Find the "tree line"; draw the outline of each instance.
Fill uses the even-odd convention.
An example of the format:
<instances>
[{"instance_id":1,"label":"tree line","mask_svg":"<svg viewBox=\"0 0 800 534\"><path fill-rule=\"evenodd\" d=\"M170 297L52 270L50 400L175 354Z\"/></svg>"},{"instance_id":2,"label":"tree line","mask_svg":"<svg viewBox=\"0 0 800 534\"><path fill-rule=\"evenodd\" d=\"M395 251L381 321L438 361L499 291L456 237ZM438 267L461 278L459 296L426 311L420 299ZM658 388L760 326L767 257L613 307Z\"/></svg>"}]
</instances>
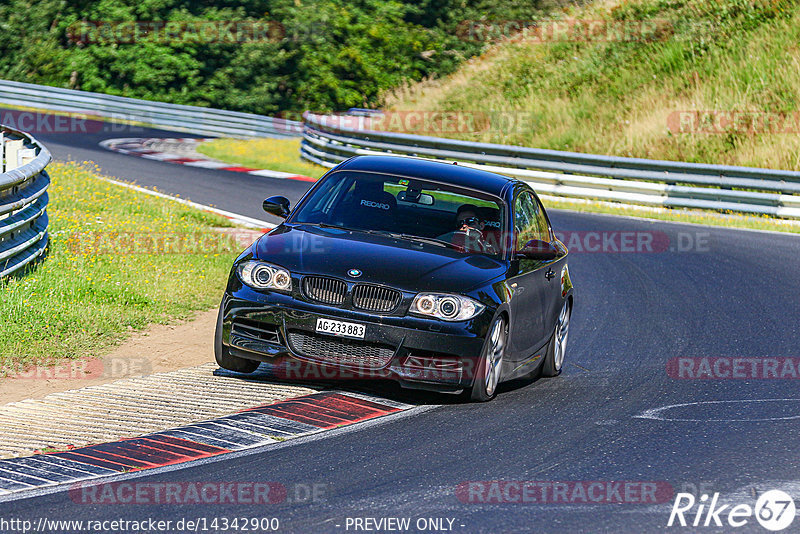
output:
<instances>
[{"instance_id":1,"label":"tree line","mask_svg":"<svg viewBox=\"0 0 800 534\"><path fill-rule=\"evenodd\" d=\"M278 0L8 0L0 6L0 78L145 99L273 115L307 110L327 111L380 106L382 94L405 83L445 75L456 69L461 62L485 49L488 41L469 37L463 30L468 20L529 20L546 7L537 0Z\"/></svg>"}]
</instances>

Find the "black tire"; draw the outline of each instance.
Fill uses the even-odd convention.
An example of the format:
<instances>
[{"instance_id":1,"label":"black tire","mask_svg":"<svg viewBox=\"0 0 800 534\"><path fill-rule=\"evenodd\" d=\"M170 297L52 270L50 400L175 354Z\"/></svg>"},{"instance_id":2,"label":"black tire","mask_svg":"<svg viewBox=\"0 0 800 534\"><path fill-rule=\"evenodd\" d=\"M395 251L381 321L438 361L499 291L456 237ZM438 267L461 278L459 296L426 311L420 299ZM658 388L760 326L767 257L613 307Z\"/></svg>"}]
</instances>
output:
<instances>
[{"instance_id":1,"label":"black tire","mask_svg":"<svg viewBox=\"0 0 800 534\"><path fill-rule=\"evenodd\" d=\"M508 337L508 324L503 315L496 317L489 329L479 361L476 367L475 376L470 394L470 400L478 402L485 402L494 398L497 393L497 388L502 380L502 362ZM488 365L492 365L494 376L490 382L487 372ZM492 339L497 331L497 340Z\"/></svg>"},{"instance_id":2,"label":"black tire","mask_svg":"<svg viewBox=\"0 0 800 534\"><path fill-rule=\"evenodd\" d=\"M222 304L220 306L216 325L214 347L215 359L218 365L223 368L232 371L242 373L252 373L259 367L260 362L232 356L222 342L222 313L223 315Z\"/></svg>"},{"instance_id":3,"label":"black tire","mask_svg":"<svg viewBox=\"0 0 800 534\"><path fill-rule=\"evenodd\" d=\"M546 377L554 377L559 375L562 371L569 330L569 326L571 315L571 306L568 300L565 301L554 329L553 334L547 348L546 355L541 367L541 376Z\"/></svg>"}]
</instances>

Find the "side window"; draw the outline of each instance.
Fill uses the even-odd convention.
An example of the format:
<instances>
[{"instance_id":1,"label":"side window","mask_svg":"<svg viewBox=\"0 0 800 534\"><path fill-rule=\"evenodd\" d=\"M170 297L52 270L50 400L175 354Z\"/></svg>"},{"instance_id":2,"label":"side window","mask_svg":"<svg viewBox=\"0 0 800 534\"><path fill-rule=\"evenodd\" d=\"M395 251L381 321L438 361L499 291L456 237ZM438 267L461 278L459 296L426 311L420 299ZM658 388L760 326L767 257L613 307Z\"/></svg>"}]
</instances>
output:
<instances>
[{"instance_id":1,"label":"side window","mask_svg":"<svg viewBox=\"0 0 800 534\"><path fill-rule=\"evenodd\" d=\"M545 241L549 241L549 231L543 211L534 197L530 193L524 192L516 198L514 209L514 216L517 247L521 247L529 241L535 239Z\"/></svg>"},{"instance_id":2,"label":"side window","mask_svg":"<svg viewBox=\"0 0 800 534\"><path fill-rule=\"evenodd\" d=\"M540 240L550 242L550 229L544 209L539 200L534 197L530 195L533 200L535 206L538 226L541 237Z\"/></svg>"}]
</instances>

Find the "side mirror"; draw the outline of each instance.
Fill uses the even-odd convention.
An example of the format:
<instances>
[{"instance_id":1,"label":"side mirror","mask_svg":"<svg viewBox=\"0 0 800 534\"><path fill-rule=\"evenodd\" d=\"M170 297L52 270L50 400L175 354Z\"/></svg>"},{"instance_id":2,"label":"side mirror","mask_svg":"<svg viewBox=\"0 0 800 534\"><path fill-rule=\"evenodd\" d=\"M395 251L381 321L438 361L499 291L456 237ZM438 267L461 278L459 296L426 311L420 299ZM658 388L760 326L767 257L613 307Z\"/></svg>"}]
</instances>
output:
<instances>
[{"instance_id":1,"label":"side mirror","mask_svg":"<svg viewBox=\"0 0 800 534\"><path fill-rule=\"evenodd\" d=\"M264 200L262 206L264 211L273 215L284 218L290 213L290 201L286 198L282 196L273 196Z\"/></svg>"},{"instance_id":2,"label":"side mirror","mask_svg":"<svg viewBox=\"0 0 800 534\"><path fill-rule=\"evenodd\" d=\"M559 254L559 249L554 245L552 243L538 240L530 240L525 245L525 246L516 253L517 256L527 259L545 261L556 259Z\"/></svg>"}]
</instances>

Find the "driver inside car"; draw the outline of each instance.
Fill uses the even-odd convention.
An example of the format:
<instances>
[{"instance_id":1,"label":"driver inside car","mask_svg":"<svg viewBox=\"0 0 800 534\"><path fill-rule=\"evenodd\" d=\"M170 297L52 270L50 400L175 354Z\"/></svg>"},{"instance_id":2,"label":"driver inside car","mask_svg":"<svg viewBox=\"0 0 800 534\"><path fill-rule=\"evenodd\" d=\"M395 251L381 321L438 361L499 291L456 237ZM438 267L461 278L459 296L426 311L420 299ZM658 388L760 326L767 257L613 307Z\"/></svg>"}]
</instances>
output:
<instances>
[{"instance_id":1,"label":"driver inside car","mask_svg":"<svg viewBox=\"0 0 800 534\"><path fill-rule=\"evenodd\" d=\"M492 252L491 247L485 240L483 232L485 225L483 221L477 215L478 209L475 205L469 204L464 204L459 207L456 214L456 230L447 233L439 237L439 239L447 240L469 252Z\"/></svg>"},{"instance_id":2,"label":"driver inside car","mask_svg":"<svg viewBox=\"0 0 800 534\"><path fill-rule=\"evenodd\" d=\"M477 215L477 207L470 204L465 204L460 206L457 212L456 221L456 225L460 231L468 232L471 230L477 230L481 232L483 231L484 226Z\"/></svg>"}]
</instances>

